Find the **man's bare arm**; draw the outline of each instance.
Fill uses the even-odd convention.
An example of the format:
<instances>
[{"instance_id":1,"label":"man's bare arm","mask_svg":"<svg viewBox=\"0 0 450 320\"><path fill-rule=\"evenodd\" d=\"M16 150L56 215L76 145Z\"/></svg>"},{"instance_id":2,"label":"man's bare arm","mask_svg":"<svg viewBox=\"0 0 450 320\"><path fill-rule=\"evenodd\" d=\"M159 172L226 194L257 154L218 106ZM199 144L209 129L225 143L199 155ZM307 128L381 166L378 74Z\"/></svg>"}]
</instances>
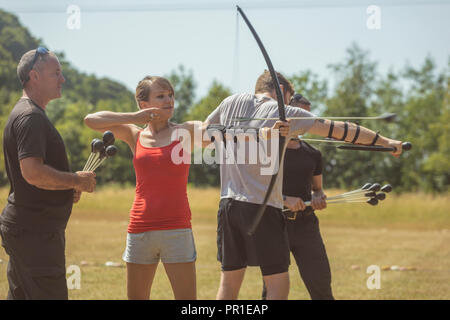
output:
<instances>
[{"instance_id":1,"label":"man's bare arm","mask_svg":"<svg viewBox=\"0 0 450 320\"><path fill-rule=\"evenodd\" d=\"M378 134L371 130L353 123L340 121L332 121L324 119L316 119L312 127L307 131L310 133L319 135L323 137L330 137L334 139L356 144L367 145L378 145L386 147L395 147L396 151L391 153L395 156L399 156L402 151L402 142L400 141L391 139Z\"/></svg>"},{"instance_id":2,"label":"man's bare arm","mask_svg":"<svg viewBox=\"0 0 450 320\"><path fill-rule=\"evenodd\" d=\"M322 181L322 176L321 174L319 175L313 176L312 181L312 192L313 190L311 204L314 210L321 210L325 208L326 208L326 196L323 190Z\"/></svg>"},{"instance_id":3,"label":"man's bare arm","mask_svg":"<svg viewBox=\"0 0 450 320\"><path fill-rule=\"evenodd\" d=\"M75 173L59 171L49 166L44 164L42 158L31 157L20 160L20 166L23 177L28 183L42 189L49 190L65 190L74 189L85 192L93 192L95 185L95 173L87 172L79 172Z\"/></svg>"}]
</instances>

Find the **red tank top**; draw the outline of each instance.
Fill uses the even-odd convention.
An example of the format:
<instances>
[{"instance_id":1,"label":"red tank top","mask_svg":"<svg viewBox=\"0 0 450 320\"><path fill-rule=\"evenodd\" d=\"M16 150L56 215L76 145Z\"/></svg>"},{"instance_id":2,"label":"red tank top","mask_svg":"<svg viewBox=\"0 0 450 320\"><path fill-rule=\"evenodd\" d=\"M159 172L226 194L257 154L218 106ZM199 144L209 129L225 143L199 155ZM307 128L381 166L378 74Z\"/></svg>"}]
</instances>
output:
<instances>
[{"instance_id":1,"label":"red tank top","mask_svg":"<svg viewBox=\"0 0 450 320\"><path fill-rule=\"evenodd\" d=\"M136 145L135 155L133 160L136 176L136 190L134 202L131 209L130 216L130 221L128 228L128 233L140 233L152 230L167 230L174 229L191 228L191 213L186 190L190 164L175 164L171 159L172 150L181 142L175 141L168 146L160 147L145 147L140 144L139 133ZM183 150L181 147L179 156L183 156Z\"/></svg>"}]
</instances>

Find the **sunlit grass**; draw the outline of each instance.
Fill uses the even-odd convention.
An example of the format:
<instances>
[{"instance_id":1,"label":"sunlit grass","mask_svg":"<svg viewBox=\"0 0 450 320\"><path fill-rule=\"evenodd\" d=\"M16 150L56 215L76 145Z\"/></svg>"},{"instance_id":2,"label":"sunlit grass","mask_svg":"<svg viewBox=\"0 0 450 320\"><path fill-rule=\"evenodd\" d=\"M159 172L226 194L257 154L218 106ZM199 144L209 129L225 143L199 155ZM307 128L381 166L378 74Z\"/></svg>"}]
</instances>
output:
<instances>
[{"instance_id":1,"label":"sunlit grass","mask_svg":"<svg viewBox=\"0 0 450 320\"><path fill-rule=\"evenodd\" d=\"M450 299L450 234L449 195L433 196L421 194L409 194L401 195L389 194L386 200L375 207L365 204L329 206L326 210L317 213L332 269L333 291L336 299ZM67 229L66 258L68 266L73 264L82 267L81 290L70 290L70 299L126 299L126 268L104 267L106 261L122 262L121 258L125 245L128 216L134 195L134 188L113 186L97 190L94 194L83 194L81 202L75 205ZM214 299L219 285L220 265L216 259L216 218L220 194L218 189L212 188L201 189L189 187L188 192L192 214L192 224L198 253L197 268L198 299ZM365 271L369 265L388 266L394 265L415 267L416 271L382 271L381 290L370 290L365 286L369 275ZM260 299L261 275L258 268L249 268L240 293L239 299ZM161 265L158 269L152 291L152 299L173 299L170 284ZM290 270L291 282L290 299L310 299L292 257ZM0 250L0 297L5 297L7 292L6 267L8 258L4 250ZM0 203L3 207L9 190L0 188ZM330 190L327 195L337 194L338 190Z\"/></svg>"}]
</instances>

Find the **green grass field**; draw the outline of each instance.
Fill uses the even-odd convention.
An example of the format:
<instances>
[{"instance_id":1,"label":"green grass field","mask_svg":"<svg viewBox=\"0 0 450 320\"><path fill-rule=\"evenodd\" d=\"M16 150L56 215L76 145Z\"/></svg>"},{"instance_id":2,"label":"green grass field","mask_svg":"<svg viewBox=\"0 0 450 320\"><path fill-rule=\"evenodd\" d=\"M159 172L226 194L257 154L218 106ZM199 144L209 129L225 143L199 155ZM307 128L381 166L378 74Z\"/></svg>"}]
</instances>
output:
<instances>
[{"instance_id":1,"label":"green grass field","mask_svg":"<svg viewBox=\"0 0 450 320\"><path fill-rule=\"evenodd\" d=\"M421 194L408 194L400 195L390 194L387 199L378 206L372 207L365 204L336 205L317 213L331 266L333 292L336 299L450 299L450 195L433 196ZM81 269L81 289L69 290L70 299L126 299L126 269L122 267L106 267L105 262L110 261L123 263L121 258L125 245L128 214L134 195L134 189L114 186L98 190L93 194L83 194L80 203L75 205L67 230L67 240L66 255L67 265L78 265ZM198 256L197 265L198 299L214 299L218 288L220 273L220 265L216 260L216 216L219 198L219 189L201 189L189 187L188 192L193 217L192 221ZM248 268L240 294L239 299L259 299L261 290L261 276L259 268ZM169 282L160 264L156 275L151 294L151 299L174 299ZM365 273L369 265L415 267L410 271L381 270L381 289L368 290L366 283L371 274ZM301 280L293 258L290 269L291 285L289 299L310 299ZM6 278L7 254L0 248L0 299L6 297L8 287ZM0 205L4 206L8 190L0 189ZM329 196L339 192L328 191Z\"/></svg>"}]
</instances>

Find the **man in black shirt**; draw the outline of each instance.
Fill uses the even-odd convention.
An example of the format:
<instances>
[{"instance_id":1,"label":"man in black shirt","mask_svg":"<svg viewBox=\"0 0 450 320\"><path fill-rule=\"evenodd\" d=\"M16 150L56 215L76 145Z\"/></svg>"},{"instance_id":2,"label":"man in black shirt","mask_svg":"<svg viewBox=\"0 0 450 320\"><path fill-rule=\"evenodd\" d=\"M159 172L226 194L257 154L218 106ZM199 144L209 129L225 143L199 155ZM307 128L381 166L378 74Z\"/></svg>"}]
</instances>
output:
<instances>
[{"instance_id":1,"label":"man in black shirt","mask_svg":"<svg viewBox=\"0 0 450 320\"><path fill-rule=\"evenodd\" d=\"M57 56L43 47L24 53L17 67L17 73L23 87L23 95L14 107L4 128L3 147L6 171L10 182L10 191L7 204L0 217L0 232L2 239L2 244L10 258L7 270L9 286L8 299L67 299L68 295L65 274L65 229L72 210L72 204L80 199L81 192L93 192L95 185L95 174L90 172L81 172L71 173L63 140L45 113L46 105L52 100L61 97L61 85L65 82Z\"/></svg>"},{"instance_id":2,"label":"man in black shirt","mask_svg":"<svg viewBox=\"0 0 450 320\"><path fill-rule=\"evenodd\" d=\"M331 277L330 267L325 248L320 232L318 218L313 211L326 208L326 197L322 188L322 157L320 151L303 141L294 138L288 144L284 161L283 184L283 191L284 205L292 211L286 212L287 228L290 249L296 261L301 276L310 295L312 300L332 300ZM297 93L292 99L290 105L310 111L310 102ZM305 201L311 201L311 206L305 206ZM263 300L266 293L263 288Z\"/></svg>"}]
</instances>

